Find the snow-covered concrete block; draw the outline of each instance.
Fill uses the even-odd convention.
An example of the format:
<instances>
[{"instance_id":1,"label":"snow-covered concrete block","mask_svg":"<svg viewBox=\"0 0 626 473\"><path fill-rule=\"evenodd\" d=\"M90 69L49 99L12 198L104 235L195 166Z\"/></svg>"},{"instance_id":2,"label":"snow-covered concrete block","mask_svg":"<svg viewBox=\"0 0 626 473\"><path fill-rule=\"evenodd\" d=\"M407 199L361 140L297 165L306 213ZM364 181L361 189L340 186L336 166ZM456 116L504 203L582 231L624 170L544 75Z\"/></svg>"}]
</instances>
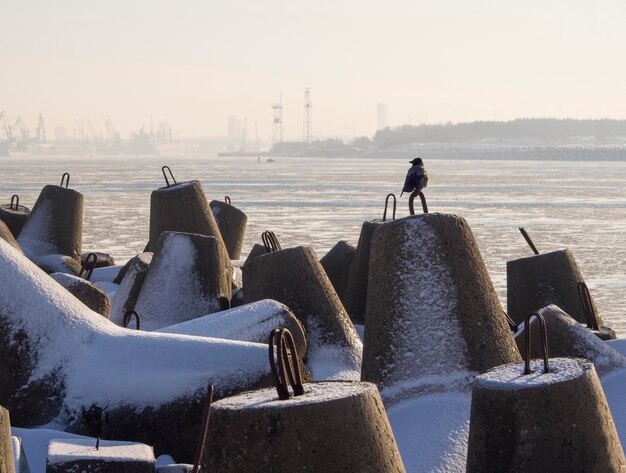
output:
<instances>
[{"instance_id":1,"label":"snow-covered concrete block","mask_svg":"<svg viewBox=\"0 0 626 473\"><path fill-rule=\"evenodd\" d=\"M162 328L159 332L173 333L261 343L267 343L270 332L277 328L287 328L293 335L298 354L301 358L305 358L307 350L307 339L303 326L287 306L274 300L266 299L215 313L178 324Z\"/></svg>"},{"instance_id":2,"label":"snow-covered concrete block","mask_svg":"<svg viewBox=\"0 0 626 473\"><path fill-rule=\"evenodd\" d=\"M507 311L510 317L518 324L524 321L529 314L551 304L557 305L578 322L586 323L584 308L578 290L578 284L585 281L572 252L568 249L548 253L544 253L507 262ZM603 324L602 320L592 297L591 299L599 324Z\"/></svg>"},{"instance_id":3,"label":"snow-covered concrete block","mask_svg":"<svg viewBox=\"0 0 626 473\"><path fill-rule=\"evenodd\" d=\"M372 237L370 259L362 379L376 383L387 406L405 398L430 392L468 390L471 379L477 374L498 365L519 360L519 354L494 288L469 225L460 217L448 214L432 213L407 217L380 225Z\"/></svg>"},{"instance_id":4,"label":"snow-covered concrete block","mask_svg":"<svg viewBox=\"0 0 626 473\"><path fill-rule=\"evenodd\" d=\"M48 446L46 469L46 473L86 472L93 473L156 473L156 461L152 447L139 443L103 440L89 439L52 439Z\"/></svg>"},{"instance_id":5,"label":"snow-covered concrete block","mask_svg":"<svg viewBox=\"0 0 626 473\"><path fill-rule=\"evenodd\" d=\"M195 234L172 232L164 232L159 239L134 308L142 318L142 330L154 330L229 308L232 291L232 266L224 245L217 237Z\"/></svg>"},{"instance_id":6,"label":"snow-covered concrete block","mask_svg":"<svg viewBox=\"0 0 626 473\"><path fill-rule=\"evenodd\" d=\"M352 382L321 382L304 385L305 394L280 401L274 388L252 391L218 401L212 404L209 430L201 471L229 473L254 472L292 473L307 472L363 472L404 473L405 469L376 386L370 383Z\"/></svg>"},{"instance_id":7,"label":"snow-covered concrete block","mask_svg":"<svg viewBox=\"0 0 626 473\"><path fill-rule=\"evenodd\" d=\"M353 245L346 241L340 241L333 246L325 256L321 258L320 262L340 299L345 304L344 297L350 274L350 270L356 253L356 249Z\"/></svg>"},{"instance_id":8,"label":"snow-covered concrete block","mask_svg":"<svg viewBox=\"0 0 626 473\"><path fill-rule=\"evenodd\" d=\"M552 358L550 362L550 372L544 372L543 363L537 360L531 364L532 373L525 375L523 363L514 363L497 367L477 377L473 385L468 449L467 472L493 473L562 472L578 473L601 472L617 473L626 470L626 459L602 388L592 362L578 358Z\"/></svg>"},{"instance_id":9,"label":"snow-covered concrete block","mask_svg":"<svg viewBox=\"0 0 626 473\"><path fill-rule=\"evenodd\" d=\"M80 260L82 241L83 209L83 195L77 191L54 185L47 185L42 190L18 238L18 242L28 257L35 262L39 257L50 254L59 254L68 256L78 261Z\"/></svg>"},{"instance_id":10,"label":"snow-covered concrete block","mask_svg":"<svg viewBox=\"0 0 626 473\"><path fill-rule=\"evenodd\" d=\"M388 222L380 220L364 221L351 266L343 300L347 311L351 318L356 323L364 323L365 317L368 288L368 279L370 259L370 249L372 236L375 230L380 226Z\"/></svg>"},{"instance_id":11,"label":"snow-covered concrete block","mask_svg":"<svg viewBox=\"0 0 626 473\"><path fill-rule=\"evenodd\" d=\"M247 221L247 215L242 211L236 207L228 203L216 200L212 200L209 204L223 240L231 260L239 260L244 239Z\"/></svg>"},{"instance_id":12,"label":"snow-covered concrete block","mask_svg":"<svg viewBox=\"0 0 626 473\"><path fill-rule=\"evenodd\" d=\"M0 473L16 473L13 451L13 444L11 432L11 421L9 411L0 405Z\"/></svg>"},{"instance_id":13,"label":"snow-covered concrete block","mask_svg":"<svg viewBox=\"0 0 626 473\"><path fill-rule=\"evenodd\" d=\"M90 282L80 277L64 273L52 273L51 277L89 308L107 318L109 317L111 309L111 303L107 294L101 289Z\"/></svg>"},{"instance_id":14,"label":"snow-covered concrete block","mask_svg":"<svg viewBox=\"0 0 626 473\"><path fill-rule=\"evenodd\" d=\"M191 461L195 449L207 383L215 385L215 399L268 384L267 345L184 335L147 332L123 329L89 309L22 255L0 239L0 335L0 346L4 347L0 362L0 403L9 408L14 422L22 426L34 426L52 423L60 429L109 438L121 438L152 444L157 451L170 453L182 461Z\"/></svg>"},{"instance_id":15,"label":"snow-covered concrete block","mask_svg":"<svg viewBox=\"0 0 626 473\"><path fill-rule=\"evenodd\" d=\"M602 376L614 370L626 367L626 357L614 349L610 345L599 338L592 332L555 305L551 305L538 311L543 315L546 324L550 356L557 357L577 357L587 359L593 363L598 374ZM531 353L533 357L539 357L541 353L541 339L536 317L531 320ZM523 323L514 336L519 350L523 358L526 352L525 345L526 335Z\"/></svg>"},{"instance_id":16,"label":"snow-covered concrete block","mask_svg":"<svg viewBox=\"0 0 626 473\"><path fill-rule=\"evenodd\" d=\"M309 347L306 362L314 380L343 379L359 379L362 353L362 344L354 327L323 269L312 247L296 247L266 254L258 257L243 267L244 289L244 301L251 302L266 299L274 299L288 306L304 326L308 337Z\"/></svg>"},{"instance_id":17,"label":"snow-covered concrete block","mask_svg":"<svg viewBox=\"0 0 626 473\"><path fill-rule=\"evenodd\" d=\"M118 325L122 325L124 315L129 311L134 309L146 276L150 264L152 260L153 253L142 253L130 259L128 263L120 271L123 275L112 301L110 320Z\"/></svg>"},{"instance_id":18,"label":"snow-covered concrete block","mask_svg":"<svg viewBox=\"0 0 626 473\"><path fill-rule=\"evenodd\" d=\"M149 243L144 251L154 251L161 234L167 231L193 233L208 236L213 236L221 240L219 228L211 211L202 187L199 181L185 182L157 189L151 195Z\"/></svg>"}]
</instances>

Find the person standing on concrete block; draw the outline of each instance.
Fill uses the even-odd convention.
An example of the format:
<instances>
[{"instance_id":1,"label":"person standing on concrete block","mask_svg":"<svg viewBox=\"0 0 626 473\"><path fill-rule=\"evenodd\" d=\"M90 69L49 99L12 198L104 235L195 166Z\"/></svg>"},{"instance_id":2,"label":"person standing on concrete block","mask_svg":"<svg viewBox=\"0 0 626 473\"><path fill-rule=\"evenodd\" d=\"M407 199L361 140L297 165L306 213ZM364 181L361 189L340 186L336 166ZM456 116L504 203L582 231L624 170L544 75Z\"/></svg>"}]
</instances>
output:
<instances>
[{"instance_id":1,"label":"person standing on concrete block","mask_svg":"<svg viewBox=\"0 0 626 473\"><path fill-rule=\"evenodd\" d=\"M452 214L432 213L411 216L382 225L374 233L371 246L362 374L362 380L377 383L386 405L435 389L442 391L467 390L473 376L501 364L518 361L520 357L500 303L469 225L461 218Z\"/></svg>"},{"instance_id":2,"label":"person standing on concrete block","mask_svg":"<svg viewBox=\"0 0 626 473\"><path fill-rule=\"evenodd\" d=\"M407 173L401 195L405 192L411 193L414 192L417 194L427 187L429 178L428 173L424 166L422 159L418 157L409 162L413 165L412 166Z\"/></svg>"}]
</instances>

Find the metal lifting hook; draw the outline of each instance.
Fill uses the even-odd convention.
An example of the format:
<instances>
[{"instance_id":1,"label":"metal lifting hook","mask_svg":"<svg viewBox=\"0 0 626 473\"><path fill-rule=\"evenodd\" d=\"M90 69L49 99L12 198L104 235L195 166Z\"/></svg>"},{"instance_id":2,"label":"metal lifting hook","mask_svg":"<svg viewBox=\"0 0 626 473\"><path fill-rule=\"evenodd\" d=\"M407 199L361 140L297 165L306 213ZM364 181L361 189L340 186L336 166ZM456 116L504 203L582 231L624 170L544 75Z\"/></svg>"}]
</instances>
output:
<instances>
[{"instance_id":1,"label":"metal lifting hook","mask_svg":"<svg viewBox=\"0 0 626 473\"><path fill-rule=\"evenodd\" d=\"M291 384L295 396L299 396L304 394L304 389L294 340L292 335L287 328L273 329L269 336L269 360L271 370L278 396L280 400L287 400L290 396L288 387L288 383ZM274 349L276 346L276 355Z\"/></svg>"},{"instance_id":2,"label":"metal lifting hook","mask_svg":"<svg viewBox=\"0 0 626 473\"><path fill-rule=\"evenodd\" d=\"M397 199L396 198L395 194L391 193L386 196L385 202L385 206L382 221L386 221L387 212L389 199L391 196L393 199L393 208L392 219L395 220L396 216Z\"/></svg>"},{"instance_id":3,"label":"metal lifting hook","mask_svg":"<svg viewBox=\"0 0 626 473\"><path fill-rule=\"evenodd\" d=\"M169 166L163 166L162 168L162 172L168 188L170 187L170 182L166 173L166 169L169 173L169 175L174 185L178 184L177 183Z\"/></svg>"}]
</instances>

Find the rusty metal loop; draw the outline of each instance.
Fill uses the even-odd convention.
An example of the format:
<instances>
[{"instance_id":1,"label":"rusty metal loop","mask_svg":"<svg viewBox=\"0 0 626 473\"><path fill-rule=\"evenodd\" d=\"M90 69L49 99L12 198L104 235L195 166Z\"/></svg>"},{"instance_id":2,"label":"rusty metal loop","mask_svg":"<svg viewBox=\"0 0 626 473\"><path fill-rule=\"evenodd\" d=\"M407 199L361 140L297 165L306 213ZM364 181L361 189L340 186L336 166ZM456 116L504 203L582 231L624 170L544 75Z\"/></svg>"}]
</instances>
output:
<instances>
[{"instance_id":1,"label":"rusty metal loop","mask_svg":"<svg viewBox=\"0 0 626 473\"><path fill-rule=\"evenodd\" d=\"M162 168L162 172L168 188L170 187L170 182L166 173L166 169L169 173L169 175L174 185L178 184L177 183L169 166L163 166Z\"/></svg>"},{"instance_id":2,"label":"rusty metal loop","mask_svg":"<svg viewBox=\"0 0 626 473\"><path fill-rule=\"evenodd\" d=\"M208 431L210 412L212 401L214 388L209 383L203 409L203 415L201 429L195 454L194 465L191 473L198 473L202 459Z\"/></svg>"},{"instance_id":3,"label":"rusty metal loop","mask_svg":"<svg viewBox=\"0 0 626 473\"><path fill-rule=\"evenodd\" d=\"M13 206L15 203L15 210L19 210L19 196L17 195L13 195L11 198L9 209L12 210L13 210Z\"/></svg>"},{"instance_id":4,"label":"rusty metal loop","mask_svg":"<svg viewBox=\"0 0 626 473\"><path fill-rule=\"evenodd\" d=\"M96 440L96 450L99 450L100 441L100 437L97 437Z\"/></svg>"},{"instance_id":5,"label":"rusty metal loop","mask_svg":"<svg viewBox=\"0 0 626 473\"><path fill-rule=\"evenodd\" d=\"M86 273L84 277L87 281L90 281L95 268L97 267L98 257L96 253L91 252L86 256L84 265L82 265L81 270L78 277L83 277L83 274Z\"/></svg>"},{"instance_id":6,"label":"rusty metal loop","mask_svg":"<svg viewBox=\"0 0 626 473\"><path fill-rule=\"evenodd\" d=\"M392 197L393 199L393 210L392 219L395 220L396 216L397 200L395 194L391 193L386 196L385 202L385 206L382 220L386 222L386 217L387 213L388 205L389 198Z\"/></svg>"},{"instance_id":7,"label":"rusty metal loop","mask_svg":"<svg viewBox=\"0 0 626 473\"><path fill-rule=\"evenodd\" d=\"M271 330L269 337L269 359L272 375L279 399L287 400L290 396L288 387L290 383L295 397L305 394L294 340L292 335L287 328Z\"/></svg>"},{"instance_id":8,"label":"rusty metal loop","mask_svg":"<svg viewBox=\"0 0 626 473\"><path fill-rule=\"evenodd\" d=\"M129 325L132 317L134 316L135 317L136 325L136 330L140 330L141 319L139 313L134 310L129 310L124 314L123 321L123 327L127 329Z\"/></svg>"},{"instance_id":9,"label":"rusty metal loop","mask_svg":"<svg viewBox=\"0 0 626 473\"><path fill-rule=\"evenodd\" d=\"M423 213L427 214L428 212L429 214L428 209L425 197L422 191L418 192L414 191L410 194L409 199L409 211L410 215L415 215L414 204L414 200L416 196L420 197Z\"/></svg>"},{"instance_id":10,"label":"rusty metal loop","mask_svg":"<svg viewBox=\"0 0 626 473\"><path fill-rule=\"evenodd\" d=\"M599 330L598 318L594 308L590 292L585 282L578 282L578 290L582 305L587 325L587 327L593 330Z\"/></svg>"},{"instance_id":11,"label":"rusty metal loop","mask_svg":"<svg viewBox=\"0 0 626 473\"><path fill-rule=\"evenodd\" d=\"M520 232L535 255L539 255L539 252L530 237L526 231L523 227L520 227L519 230Z\"/></svg>"},{"instance_id":12,"label":"rusty metal loop","mask_svg":"<svg viewBox=\"0 0 626 473\"><path fill-rule=\"evenodd\" d=\"M227 194L224 199L226 204L231 205L231 199Z\"/></svg>"},{"instance_id":13,"label":"rusty metal loop","mask_svg":"<svg viewBox=\"0 0 626 473\"><path fill-rule=\"evenodd\" d=\"M270 231L266 231L262 233L262 240L266 250L269 253L281 250L282 248L274 232Z\"/></svg>"},{"instance_id":14,"label":"rusty metal loop","mask_svg":"<svg viewBox=\"0 0 626 473\"><path fill-rule=\"evenodd\" d=\"M544 373L550 373L549 364L549 353L547 331L545 320L543 316L537 312L533 312L528 315L524 322L525 336L525 367L524 374L527 375L533 373L530 367L531 355L531 327L530 323L532 318L535 317L539 320L539 325L541 333L542 346L544 365Z\"/></svg>"},{"instance_id":15,"label":"rusty metal loop","mask_svg":"<svg viewBox=\"0 0 626 473\"><path fill-rule=\"evenodd\" d=\"M70 174L66 172L62 176L60 187L64 187L63 186L65 182L65 188L67 189L69 186L70 178Z\"/></svg>"}]
</instances>

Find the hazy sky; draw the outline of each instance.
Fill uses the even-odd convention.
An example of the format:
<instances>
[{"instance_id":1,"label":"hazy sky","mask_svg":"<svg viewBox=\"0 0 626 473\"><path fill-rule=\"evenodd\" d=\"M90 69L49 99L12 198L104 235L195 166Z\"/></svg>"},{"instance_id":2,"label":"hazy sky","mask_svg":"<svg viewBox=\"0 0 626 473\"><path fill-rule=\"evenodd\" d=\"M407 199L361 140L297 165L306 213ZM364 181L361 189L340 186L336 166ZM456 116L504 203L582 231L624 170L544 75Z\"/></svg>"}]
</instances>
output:
<instances>
[{"instance_id":1,"label":"hazy sky","mask_svg":"<svg viewBox=\"0 0 626 473\"><path fill-rule=\"evenodd\" d=\"M20 114L33 129L39 112L44 114L50 133L53 125L65 125L71 134L75 118L90 118L97 129L103 130L102 114L109 114L117 128L125 134L150 123L151 112L155 123L167 119L181 135L225 135L228 115L247 116L251 135L256 121L260 135L271 135L272 106L282 90L287 138L302 137L304 87L312 87L314 135L375 133L377 101L388 104L390 124L498 119L532 116L626 118L625 1L559 0L456 0L262 1L64 0L0 0L0 107L13 119Z\"/></svg>"}]
</instances>

